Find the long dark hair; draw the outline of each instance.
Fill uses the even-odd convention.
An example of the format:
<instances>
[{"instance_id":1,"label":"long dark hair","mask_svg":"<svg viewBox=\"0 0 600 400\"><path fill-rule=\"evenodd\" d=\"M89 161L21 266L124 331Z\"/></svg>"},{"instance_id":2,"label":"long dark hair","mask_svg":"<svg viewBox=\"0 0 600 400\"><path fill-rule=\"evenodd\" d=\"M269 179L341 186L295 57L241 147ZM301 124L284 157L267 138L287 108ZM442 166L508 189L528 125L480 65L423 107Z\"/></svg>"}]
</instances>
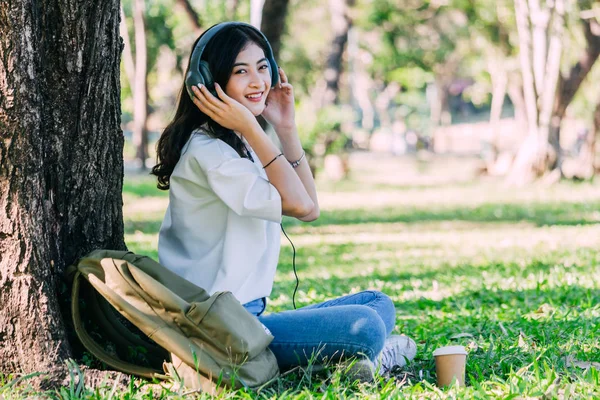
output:
<instances>
[{"instance_id":1,"label":"long dark hair","mask_svg":"<svg viewBox=\"0 0 600 400\"><path fill-rule=\"evenodd\" d=\"M187 93L184 80L179 96L179 101L174 118L164 130L157 144L157 163L152 169L152 174L158 177L157 187L162 190L168 190L170 186L170 177L181 155L182 149L191 136L192 132L207 123L208 125L207 134L228 144L242 157L248 158L244 144L238 136L231 130L223 127L201 112L192 101ZM207 61L214 80L224 89L228 83L237 55L250 43L254 43L263 49L267 55L268 44L254 28L237 25L232 25L221 30L211 39L203 51L201 59ZM192 52L200 38L200 36L193 45Z\"/></svg>"}]
</instances>

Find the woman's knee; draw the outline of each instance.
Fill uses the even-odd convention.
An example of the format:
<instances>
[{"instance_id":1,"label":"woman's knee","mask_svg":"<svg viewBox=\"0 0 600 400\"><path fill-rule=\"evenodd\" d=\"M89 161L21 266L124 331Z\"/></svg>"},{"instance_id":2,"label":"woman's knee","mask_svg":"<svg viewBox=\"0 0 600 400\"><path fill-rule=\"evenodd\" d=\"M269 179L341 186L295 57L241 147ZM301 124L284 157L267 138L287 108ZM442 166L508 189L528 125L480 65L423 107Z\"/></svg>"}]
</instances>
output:
<instances>
[{"instance_id":1,"label":"woman's knee","mask_svg":"<svg viewBox=\"0 0 600 400\"><path fill-rule=\"evenodd\" d=\"M373 300L370 303L373 309L375 309L385 325L386 331L386 338L392 332L395 326L396 320L396 311L395 306L393 302L389 296L382 292L374 290L365 291L369 293L373 296Z\"/></svg>"},{"instance_id":2,"label":"woman's knee","mask_svg":"<svg viewBox=\"0 0 600 400\"><path fill-rule=\"evenodd\" d=\"M349 314L351 318L349 329L349 334L353 342L360 343L363 348L366 356L370 358L374 358L380 352L384 345L385 340L387 336L387 330L384 322L376 311L369 307L365 306L355 306Z\"/></svg>"}]
</instances>

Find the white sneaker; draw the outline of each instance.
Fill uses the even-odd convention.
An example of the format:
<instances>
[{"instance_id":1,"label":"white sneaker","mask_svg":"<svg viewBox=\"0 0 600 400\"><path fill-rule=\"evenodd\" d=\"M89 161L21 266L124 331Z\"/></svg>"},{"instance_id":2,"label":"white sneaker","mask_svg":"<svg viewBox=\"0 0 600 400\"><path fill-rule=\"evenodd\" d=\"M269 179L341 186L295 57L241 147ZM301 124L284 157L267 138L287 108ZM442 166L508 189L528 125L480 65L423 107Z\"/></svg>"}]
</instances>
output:
<instances>
[{"instance_id":1,"label":"white sneaker","mask_svg":"<svg viewBox=\"0 0 600 400\"><path fill-rule=\"evenodd\" d=\"M389 375L394 367L404 367L408 362L413 360L416 354L416 343L408 337L403 335L390 335L386 340L383 348L378 358L379 364L379 373L382 375Z\"/></svg>"},{"instance_id":2,"label":"white sneaker","mask_svg":"<svg viewBox=\"0 0 600 400\"><path fill-rule=\"evenodd\" d=\"M362 383L370 383L374 381L374 376L376 368L374 362L366 358L362 358L360 359L352 360L348 365L344 367L344 375L352 379L353 380L357 380Z\"/></svg>"}]
</instances>

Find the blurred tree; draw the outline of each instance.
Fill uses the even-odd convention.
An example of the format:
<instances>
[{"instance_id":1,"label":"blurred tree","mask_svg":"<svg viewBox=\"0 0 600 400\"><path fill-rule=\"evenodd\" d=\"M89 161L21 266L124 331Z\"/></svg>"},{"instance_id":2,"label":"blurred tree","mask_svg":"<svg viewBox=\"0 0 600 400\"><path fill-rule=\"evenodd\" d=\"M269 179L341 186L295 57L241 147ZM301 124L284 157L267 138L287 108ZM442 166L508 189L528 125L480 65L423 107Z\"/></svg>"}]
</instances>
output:
<instances>
[{"instance_id":1,"label":"blurred tree","mask_svg":"<svg viewBox=\"0 0 600 400\"><path fill-rule=\"evenodd\" d=\"M348 38L348 33L353 21L350 16L350 9L355 4L355 0L329 0L330 21L331 25L332 37L329 47L329 52L327 56L324 74L324 90L316 90L317 97L316 99L317 109L324 108L333 104L337 103L339 94L340 78L342 71L342 58Z\"/></svg>"},{"instance_id":2,"label":"blurred tree","mask_svg":"<svg viewBox=\"0 0 600 400\"><path fill-rule=\"evenodd\" d=\"M250 0L250 22L254 27L260 28L262 21L262 17L263 7L266 0Z\"/></svg>"},{"instance_id":3,"label":"blurred tree","mask_svg":"<svg viewBox=\"0 0 600 400\"><path fill-rule=\"evenodd\" d=\"M315 141L315 145L309 153L312 157L309 161L314 175L318 166L323 162L326 154L332 153L334 149L340 150L344 147L338 145L345 142L347 138L342 133L342 125L343 119L335 118L345 115L338 106L340 87L340 80L343 69L343 56L348 40L349 31L352 25L351 9L355 4L355 0L329 0L330 23L332 36L322 78L313 92L313 102L312 106L317 118L313 128L321 128ZM347 163L338 158L335 165L341 165L341 172L336 174L340 177L345 177L348 173Z\"/></svg>"},{"instance_id":4,"label":"blurred tree","mask_svg":"<svg viewBox=\"0 0 600 400\"><path fill-rule=\"evenodd\" d=\"M537 177L551 172L555 179L562 177L562 151L560 145L560 127L567 108L585 78L600 54L600 25L595 18L580 18L586 42L586 46L575 65L571 67L567 76L560 74L560 67L563 50L563 36L565 32L565 10L573 4L568 0L558 0L540 5L539 0L515 0L515 11L520 44L519 48L527 113L528 131L527 136L518 152L509 177L510 182L518 184L526 183ZM576 3L583 10L591 8L592 4L599 1L581 0Z\"/></svg>"},{"instance_id":5,"label":"blurred tree","mask_svg":"<svg viewBox=\"0 0 600 400\"><path fill-rule=\"evenodd\" d=\"M226 3L227 14L227 18L230 20L236 20L237 18L238 9L239 5L239 0L227 0Z\"/></svg>"},{"instance_id":6,"label":"blurred tree","mask_svg":"<svg viewBox=\"0 0 600 400\"><path fill-rule=\"evenodd\" d=\"M135 49L135 63L132 46L130 42L125 13L122 4L120 10L121 19L120 24L120 33L123 39L124 44L123 53L123 62L129 86L133 96L133 125L132 140L136 153L135 157L140 170L146 170L146 160L148 156L148 131L147 127L148 109L147 68L147 49L145 19L144 15L146 6L144 0L134 0L133 4L133 18Z\"/></svg>"},{"instance_id":7,"label":"blurred tree","mask_svg":"<svg viewBox=\"0 0 600 400\"><path fill-rule=\"evenodd\" d=\"M469 48L468 14L472 8L468 0L431 1L409 0L399 2L388 0L377 0L363 3L362 7L367 17L361 19L361 25L368 29L381 32L383 45L374 53L373 74L384 82L384 87L393 81L403 84L403 91L421 90L428 84L427 99L429 103L431 125L449 124L451 120L449 105L450 86L460 70ZM401 71L406 68L419 69L422 76L431 76L431 81L399 82L399 77L405 74ZM416 82L424 86L418 88L414 87ZM407 115L415 110L403 113Z\"/></svg>"},{"instance_id":8,"label":"blurred tree","mask_svg":"<svg viewBox=\"0 0 600 400\"><path fill-rule=\"evenodd\" d=\"M45 371L52 381L62 382L65 362L73 356L64 325L67 315L61 315L59 302L67 296L60 284L65 267L95 248L125 249L122 212L123 136L120 128L119 69L121 42L119 35L119 1L86 1L62 0L52 1L12 0L0 2L0 142L0 312L0 372L20 374ZM86 370L86 378L93 375L93 370Z\"/></svg>"},{"instance_id":9,"label":"blurred tree","mask_svg":"<svg viewBox=\"0 0 600 400\"><path fill-rule=\"evenodd\" d=\"M284 32L289 0L265 0L263 6L260 28L269 41L272 47L275 59L278 60L281 46L281 39Z\"/></svg>"},{"instance_id":10,"label":"blurred tree","mask_svg":"<svg viewBox=\"0 0 600 400\"><path fill-rule=\"evenodd\" d=\"M524 104L522 100L522 88L516 75L519 71L517 60L518 48L514 43L513 33L516 29L513 10L508 2L504 1L484 0L470 0L466 5L466 11L469 21L469 29L473 52L470 57L485 57L485 65L491 84L491 99L490 122L495 126L500 119L505 97L508 94L512 101L515 109L515 117L519 120L524 122L525 115Z\"/></svg>"},{"instance_id":11,"label":"blurred tree","mask_svg":"<svg viewBox=\"0 0 600 400\"><path fill-rule=\"evenodd\" d=\"M147 58L145 18L144 17L146 6L144 0L134 0L133 7L133 14L135 45L135 52L134 79L132 87L134 108L133 106L133 144L136 149L136 159L141 170L146 170L146 161L148 154L148 131L147 127L148 107L147 72Z\"/></svg>"},{"instance_id":12,"label":"blurred tree","mask_svg":"<svg viewBox=\"0 0 600 400\"><path fill-rule=\"evenodd\" d=\"M600 105L600 98L594 111L593 120L593 129L590 140L591 140L590 149L592 154L591 159L591 163L594 173L600 173L600 162L598 159L600 155Z\"/></svg>"},{"instance_id":13,"label":"blurred tree","mask_svg":"<svg viewBox=\"0 0 600 400\"><path fill-rule=\"evenodd\" d=\"M167 23L172 12L166 7L173 7L162 0L146 2L145 0L128 0L123 2L121 9L121 20L120 31L124 41L123 58L123 66L127 79L122 81L124 97L131 97L132 103L130 110L133 114L132 141L135 151L135 157L136 163L141 170L145 169L149 153L149 131L148 122L152 109L150 102L148 83L149 76L157 62L161 48L166 47L171 49L175 48L172 29ZM126 12L132 9L130 22L128 27ZM130 34L134 35L134 42L129 41Z\"/></svg>"},{"instance_id":14,"label":"blurred tree","mask_svg":"<svg viewBox=\"0 0 600 400\"><path fill-rule=\"evenodd\" d=\"M193 7L189 1L190 0L177 0L177 2L183 9L186 13L194 29L198 32L203 29L201 20L198 14Z\"/></svg>"}]
</instances>

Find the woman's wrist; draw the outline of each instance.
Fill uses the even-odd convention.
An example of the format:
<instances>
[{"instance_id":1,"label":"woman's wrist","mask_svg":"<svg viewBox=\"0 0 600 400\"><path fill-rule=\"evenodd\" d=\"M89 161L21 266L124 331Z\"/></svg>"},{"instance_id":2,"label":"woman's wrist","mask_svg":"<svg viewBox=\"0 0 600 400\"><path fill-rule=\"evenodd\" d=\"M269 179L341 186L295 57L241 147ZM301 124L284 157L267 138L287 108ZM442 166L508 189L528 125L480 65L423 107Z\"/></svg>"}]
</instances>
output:
<instances>
[{"instance_id":1,"label":"woman's wrist","mask_svg":"<svg viewBox=\"0 0 600 400\"><path fill-rule=\"evenodd\" d=\"M290 123L283 124L276 126L272 126L275 131L278 137L293 136L297 135L297 130L296 126L295 121L292 121L291 125Z\"/></svg>"},{"instance_id":2,"label":"woman's wrist","mask_svg":"<svg viewBox=\"0 0 600 400\"><path fill-rule=\"evenodd\" d=\"M247 139L251 137L256 137L257 135L264 134L264 131L258 122L259 121L253 120L242 129L239 130L240 134Z\"/></svg>"}]
</instances>

